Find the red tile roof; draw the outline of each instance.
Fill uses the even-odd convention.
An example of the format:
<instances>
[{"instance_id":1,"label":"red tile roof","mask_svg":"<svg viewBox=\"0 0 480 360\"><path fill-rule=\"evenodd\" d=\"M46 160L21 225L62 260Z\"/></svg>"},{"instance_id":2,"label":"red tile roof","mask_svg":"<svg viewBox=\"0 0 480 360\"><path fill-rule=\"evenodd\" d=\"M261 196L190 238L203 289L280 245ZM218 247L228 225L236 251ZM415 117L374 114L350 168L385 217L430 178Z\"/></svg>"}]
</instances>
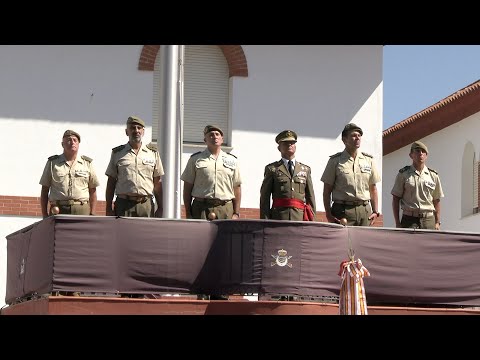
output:
<instances>
[{"instance_id":1,"label":"red tile roof","mask_svg":"<svg viewBox=\"0 0 480 360\"><path fill-rule=\"evenodd\" d=\"M415 114L383 131L383 155L386 155L414 142L462 120L480 111L480 80L479 80L459 90L429 107Z\"/></svg>"}]
</instances>

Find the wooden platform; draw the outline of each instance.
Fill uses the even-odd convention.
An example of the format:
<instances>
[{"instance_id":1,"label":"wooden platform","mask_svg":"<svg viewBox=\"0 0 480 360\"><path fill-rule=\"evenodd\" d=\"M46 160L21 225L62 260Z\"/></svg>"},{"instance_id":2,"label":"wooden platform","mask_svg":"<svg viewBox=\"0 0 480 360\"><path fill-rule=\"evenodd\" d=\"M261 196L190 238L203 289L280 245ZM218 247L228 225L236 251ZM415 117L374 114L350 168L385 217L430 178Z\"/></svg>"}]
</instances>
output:
<instances>
[{"instance_id":1,"label":"wooden platform","mask_svg":"<svg viewBox=\"0 0 480 360\"><path fill-rule=\"evenodd\" d=\"M168 298L154 299L138 299L107 297L63 296L50 296L43 298L27 301L6 307L1 310L1 315L338 315L338 305L325 303L284 301L251 301L241 298L218 301ZM368 306L369 315L480 315L480 308L428 308L406 307Z\"/></svg>"}]
</instances>

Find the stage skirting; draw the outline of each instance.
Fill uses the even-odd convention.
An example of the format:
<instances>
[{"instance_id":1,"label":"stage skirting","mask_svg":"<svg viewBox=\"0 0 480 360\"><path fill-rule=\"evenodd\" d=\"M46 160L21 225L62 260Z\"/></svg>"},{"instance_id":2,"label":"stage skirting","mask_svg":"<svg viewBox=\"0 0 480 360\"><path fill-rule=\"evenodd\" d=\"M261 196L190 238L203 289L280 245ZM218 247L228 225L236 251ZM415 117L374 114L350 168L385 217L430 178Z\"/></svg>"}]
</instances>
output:
<instances>
[{"instance_id":1,"label":"stage skirting","mask_svg":"<svg viewBox=\"0 0 480 360\"><path fill-rule=\"evenodd\" d=\"M257 294L261 297L282 295L322 301L338 298L341 282L338 274L340 263L347 258L350 247L372 275L364 280L368 304L480 306L480 234L423 230L353 227L317 222L297 222L266 220L219 220L213 221L57 215L40 221L7 236L7 275L6 304L13 304L32 298L57 292L78 292L106 296L118 296L122 294Z\"/></svg>"}]
</instances>

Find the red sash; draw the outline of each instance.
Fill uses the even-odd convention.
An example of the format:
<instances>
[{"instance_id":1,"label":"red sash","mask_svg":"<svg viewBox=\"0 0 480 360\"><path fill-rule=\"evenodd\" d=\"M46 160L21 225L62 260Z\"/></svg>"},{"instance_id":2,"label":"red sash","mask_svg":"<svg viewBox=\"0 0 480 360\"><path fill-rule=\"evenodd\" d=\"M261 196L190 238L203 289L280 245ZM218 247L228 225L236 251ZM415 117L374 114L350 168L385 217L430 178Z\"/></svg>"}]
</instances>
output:
<instances>
[{"instance_id":1,"label":"red sash","mask_svg":"<svg viewBox=\"0 0 480 360\"><path fill-rule=\"evenodd\" d=\"M314 220L314 216L313 211L310 205L311 204L306 204L302 201L298 199L294 198L274 198L273 201L273 207L291 207L304 210L303 220L306 221L312 221Z\"/></svg>"}]
</instances>

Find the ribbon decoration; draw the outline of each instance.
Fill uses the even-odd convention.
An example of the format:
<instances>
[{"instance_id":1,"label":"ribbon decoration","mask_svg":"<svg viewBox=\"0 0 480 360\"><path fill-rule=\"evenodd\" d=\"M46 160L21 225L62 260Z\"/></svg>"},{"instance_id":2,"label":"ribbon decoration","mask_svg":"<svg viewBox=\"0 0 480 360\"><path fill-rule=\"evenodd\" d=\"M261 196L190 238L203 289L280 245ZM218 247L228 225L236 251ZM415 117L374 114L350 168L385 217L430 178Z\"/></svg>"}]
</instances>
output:
<instances>
[{"instance_id":1,"label":"ribbon decoration","mask_svg":"<svg viewBox=\"0 0 480 360\"><path fill-rule=\"evenodd\" d=\"M338 275L342 277L342 282L340 291L339 306L339 315L368 315L366 296L364 285L363 278L370 276L370 274L366 267L364 267L360 259L355 260L351 257L350 260L346 260L341 263Z\"/></svg>"}]
</instances>

